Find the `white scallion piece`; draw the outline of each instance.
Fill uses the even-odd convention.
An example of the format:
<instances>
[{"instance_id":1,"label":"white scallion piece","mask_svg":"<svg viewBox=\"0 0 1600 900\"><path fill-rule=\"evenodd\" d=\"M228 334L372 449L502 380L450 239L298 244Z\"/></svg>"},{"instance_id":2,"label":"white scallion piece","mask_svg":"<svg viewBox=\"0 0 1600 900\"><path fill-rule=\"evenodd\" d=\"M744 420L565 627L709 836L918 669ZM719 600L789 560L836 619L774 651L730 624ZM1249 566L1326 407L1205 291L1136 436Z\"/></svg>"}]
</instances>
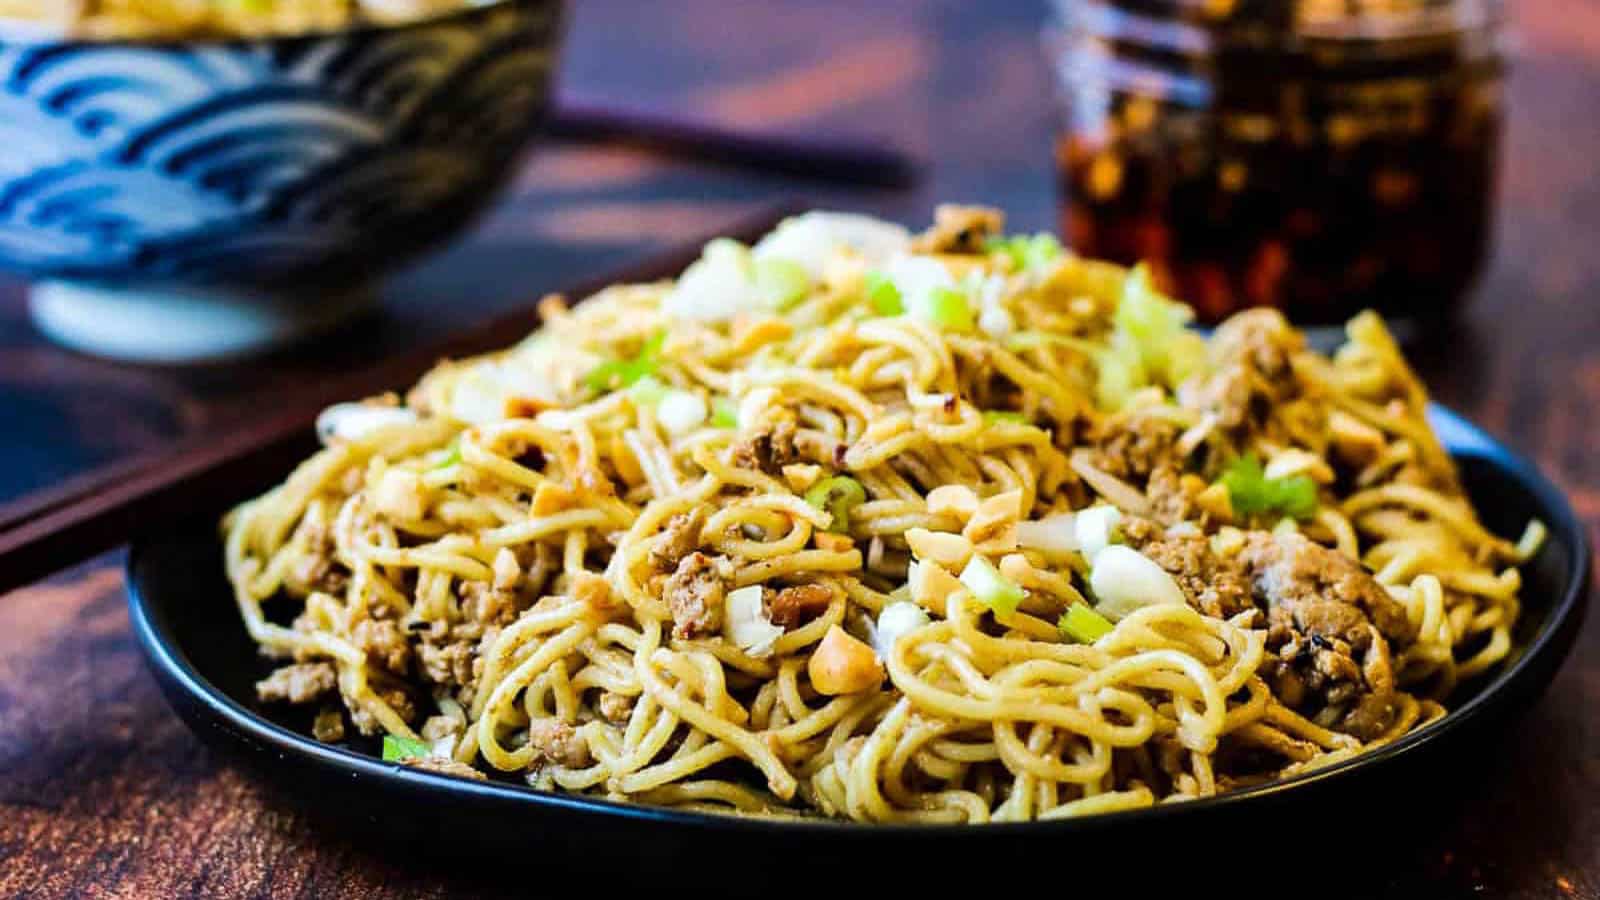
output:
<instances>
[{"instance_id":1,"label":"white scallion piece","mask_svg":"<svg viewBox=\"0 0 1600 900\"><path fill-rule=\"evenodd\" d=\"M1184 595L1172 576L1149 558L1127 546L1110 544L1095 556L1089 579L1089 585L1096 598L1095 610L1115 622L1144 606L1163 604L1185 604Z\"/></svg>"},{"instance_id":2,"label":"white scallion piece","mask_svg":"<svg viewBox=\"0 0 1600 900\"><path fill-rule=\"evenodd\" d=\"M785 631L770 621L764 609L762 586L751 585L731 591L726 597L726 608L729 638L746 653L755 657L769 656L776 641Z\"/></svg>"},{"instance_id":3,"label":"white scallion piece","mask_svg":"<svg viewBox=\"0 0 1600 900\"><path fill-rule=\"evenodd\" d=\"M415 412L404 407L386 406L358 403L342 403L328 407L320 413L315 424L319 440L325 445L360 440L386 427L415 424L419 419Z\"/></svg>"},{"instance_id":4,"label":"white scallion piece","mask_svg":"<svg viewBox=\"0 0 1600 900\"><path fill-rule=\"evenodd\" d=\"M927 612L914 602L901 601L887 604L879 614L873 637L873 645L878 657L887 660L896 642L901 637L930 623L931 619Z\"/></svg>"}]
</instances>

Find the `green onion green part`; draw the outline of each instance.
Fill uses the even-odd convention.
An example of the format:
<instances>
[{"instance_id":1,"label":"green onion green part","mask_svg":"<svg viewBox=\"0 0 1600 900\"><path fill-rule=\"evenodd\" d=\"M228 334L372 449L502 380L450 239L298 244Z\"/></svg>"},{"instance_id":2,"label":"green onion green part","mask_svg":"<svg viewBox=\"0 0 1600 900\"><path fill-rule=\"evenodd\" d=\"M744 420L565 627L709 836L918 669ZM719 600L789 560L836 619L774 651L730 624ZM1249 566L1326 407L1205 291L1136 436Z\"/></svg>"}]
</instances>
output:
<instances>
[{"instance_id":1,"label":"green onion green part","mask_svg":"<svg viewBox=\"0 0 1600 900\"><path fill-rule=\"evenodd\" d=\"M1267 478L1259 459L1252 453L1233 460L1224 471L1219 481L1228 491L1231 504L1235 513L1245 516L1275 513L1296 519L1307 519L1314 515L1318 506L1317 486L1307 475L1297 475L1280 478Z\"/></svg>"},{"instance_id":2,"label":"green onion green part","mask_svg":"<svg viewBox=\"0 0 1600 900\"><path fill-rule=\"evenodd\" d=\"M584 379L585 384L594 391L603 392L629 387L641 379L656 372L660 364L660 352L666 340L666 332L663 330L649 338L635 357L627 360L612 360L601 364L587 374Z\"/></svg>"},{"instance_id":3,"label":"green onion green part","mask_svg":"<svg viewBox=\"0 0 1600 900\"><path fill-rule=\"evenodd\" d=\"M807 503L830 514L833 521L827 530L836 533L848 533L850 512L866 500L865 488L856 480L847 476L835 476L823 480L814 485L805 493L804 498Z\"/></svg>"},{"instance_id":4,"label":"green onion green part","mask_svg":"<svg viewBox=\"0 0 1600 900\"><path fill-rule=\"evenodd\" d=\"M645 375L633 383L629 389L629 393L636 405L653 408L659 405L669 392L669 387L653 375Z\"/></svg>"},{"instance_id":5,"label":"green onion green part","mask_svg":"<svg viewBox=\"0 0 1600 900\"><path fill-rule=\"evenodd\" d=\"M435 469L444 469L462 462L462 456L460 446L460 440L457 436L447 447L444 454L440 460L431 467Z\"/></svg>"},{"instance_id":6,"label":"green onion green part","mask_svg":"<svg viewBox=\"0 0 1600 900\"><path fill-rule=\"evenodd\" d=\"M975 318L967 295L958 290L947 288L936 288L928 294L922 309L917 310L919 315L941 329L949 331L971 331L975 326Z\"/></svg>"},{"instance_id":7,"label":"green onion green part","mask_svg":"<svg viewBox=\"0 0 1600 900\"><path fill-rule=\"evenodd\" d=\"M880 272L872 271L865 275L865 293L869 302L880 315L893 316L903 314L905 310L900 291L887 276Z\"/></svg>"},{"instance_id":8,"label":"green onion green part","mask_svg":"<svg viewBox=\"0 0 1600 900\"><path fill-rule=\"evenodd\" d=\"M791 260L779 258L769 258L754 261L754 279L757 291L765 305L781 312L789 309L805 297L811 286L810 276L802 265Z\"/></svg>"},{"instance_id":9,"label":"green onion green part","mask_svg":"<svg viewBox=\"0 0 1600 900\"><path fill-rule=\"evenodd\" d=\"M717 396L712 401L712 412L710 421L714 428L733 429L738 428L738 407L733 398L725 396Z\"/></svg>"},{"instance_id":10,"label":"green onion green part","mask_svg":"<svg viewBox=\"0 0 1600 900\"><path fill-rule=\"evenodd\" d=\"M432 748L428 743L414 739L391 735L386 735L383 742L382 759L388 762L400 762L411 759L428 757L432 753Z\"/></svg>"},{"instance_id":11,"label":"green onion green part","mask_svg":"<svg viewBox=\"0 0 1600 900\"><path fill-rule=\"evenodd\" d=\"M990 238L985 247L990 253L1008 257L1016 271L1036 271L1055 261L1062 255L1063 249L1058 239L1053 234L1040 233L1030 236L1018 235L1001 238Z\"/></svg>"},{"instance_id":12,"label":"green onion green part","mask_svg":"<svg viewBox=\"0 0 1600 900\"><path fill-rule=\"evenodd\" d=\"M1085 604L1073 603L1058 622L1058 629L1064 637L1080 643L1091 644L1113 630L1113 625L1108 619Z\"/></svg>"},{"instance_id":13,"label":"green onion green part","mask_svg":"<svg viewBox=\"0 0 1600 900\"><path fill-rule=\"evenodd\" d=\"M1001 576L991 564L981 556L974 554L958 578L973 594L978 601L992 610L997 617L1005 618L1015 613L1025 595L1025 590Z\"/></svg>"}]
</instances>

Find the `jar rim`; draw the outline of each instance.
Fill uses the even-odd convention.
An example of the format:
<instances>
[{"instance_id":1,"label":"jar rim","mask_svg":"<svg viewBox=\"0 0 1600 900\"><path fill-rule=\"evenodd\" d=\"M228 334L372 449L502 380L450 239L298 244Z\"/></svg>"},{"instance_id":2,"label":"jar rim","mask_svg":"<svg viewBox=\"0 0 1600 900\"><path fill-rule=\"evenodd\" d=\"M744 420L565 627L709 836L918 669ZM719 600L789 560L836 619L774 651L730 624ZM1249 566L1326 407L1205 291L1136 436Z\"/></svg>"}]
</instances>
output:
<instances>
[{"instance_id":1,"label":"jar rim","mask_svg":"<svg viewBox=\"0 0 1600 900\"><path fill-rule=\"evenodd\" d=\"M1262 25L1276 25L1277 36L1287 41L1311 39L1322 42L1364 43L1439 38L1498 30L1505 24L1504 0L1426 0L1403 9L1352 9L1348 0L1291 0L1295 12L1280 23L1234 10L1239 0L1144 0L1135 4L1117 0L1049 0L1056 22L1065 26L1096 10L1111 17L1126 16L1149 22L1173 22L1210 34L1225 33L1232 27L1249 26L1259 34Z\"/></svg>"}]
</instances>

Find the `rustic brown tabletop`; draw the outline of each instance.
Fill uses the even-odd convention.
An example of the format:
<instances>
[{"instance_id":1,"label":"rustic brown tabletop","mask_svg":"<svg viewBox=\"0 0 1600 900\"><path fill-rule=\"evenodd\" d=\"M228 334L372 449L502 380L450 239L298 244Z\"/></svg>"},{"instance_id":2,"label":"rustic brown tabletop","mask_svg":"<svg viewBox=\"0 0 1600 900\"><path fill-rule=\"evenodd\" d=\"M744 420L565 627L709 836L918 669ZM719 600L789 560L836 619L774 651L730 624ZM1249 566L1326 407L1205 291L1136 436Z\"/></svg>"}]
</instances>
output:
<instances>
[{"instance_id":1,"label":"rustic brown tabletop","mask_svg":"<svg viewBox=\"0 0 1600 900\"><path fill-rule=\"evenodd\" d=\"M573 97L654 106L774 131L889 138L931 162L928 179L911 191L869 191L660 160L637 151L572 144L544 146L499 208L462 245L407 273L391 288L382 316L309 352L190 370L148 370L91 360L48 345L29 325L21 285L0 282L0 503L115 461L215 431L320 378L369 364L395 349L479 322L575 277L609 268L783 198L876 211L912 222L926 220L936 199L983 200L1005 206L1018 229L1051 228L1057 216L1050 144L1057 114L1037 35L1043 11L1028 3L903 2L682 0L669 4L587 0L577 5L565 67L565 88ZM394 858L331 834L195 740L163 704L129 633L118 553L0 598L0 897L397 897L540 893L537 881L484 884L446 866ZM1600 255L1593 246L1600 227L1600 7L1557 0L1525 0L1513 7L1517 38L1494 262L1456 328L1414 349L1433 393L1532 457L1563 487L1593 530L1600 514ZM1572 657L1543 699L1484 758L1459 815L1444 831L1417 833L1398 864L1340 889L1346 897L1600 897L1600 620L1591 617Z\"/></svg>"}]
</instances>

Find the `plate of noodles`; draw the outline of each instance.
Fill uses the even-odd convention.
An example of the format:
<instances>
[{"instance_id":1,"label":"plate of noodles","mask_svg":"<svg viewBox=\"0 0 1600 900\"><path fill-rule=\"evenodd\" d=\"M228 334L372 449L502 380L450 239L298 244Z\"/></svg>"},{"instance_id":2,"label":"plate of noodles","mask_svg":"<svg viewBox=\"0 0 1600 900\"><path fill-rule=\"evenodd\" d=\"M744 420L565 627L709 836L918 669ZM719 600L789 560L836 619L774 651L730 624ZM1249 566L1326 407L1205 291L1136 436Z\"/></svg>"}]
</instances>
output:
<instances>
[{"instance_id":1,"label":"plate of noodles","mask_svg":"<svg viewBox=\"0 0 1600 900\"><path fill-rule=\"evenodd\" d=\"M574 305L547 298L542 329L501 353L441 363L405 393L334 406L318 420L319 449L273 485L247 485L175 532L140 539L130 559L131 602L138 635L173 705L201 734L250 757L317 804L387 836L492 853L523 848L588 856L624 841L631 860L669 865L719 840L721 870L770 883L798 851L865 860L892 847L981 849L987 862L1025 861L1058 841L1124 858L1149 840L1222 847L1246 817L1313 808L1297 824L1357 815L1360 803L1413 803L1455 763L1469 765L1488 726L1532 701L1569 649L1586 600L1590 551L1570 507L1530 465L1457 416L1433 406L1379 317L1357 316L1336 353L1320 355L1274 310L1248 310L1202 336L1145 271L1074 257L1049 236L1007 235L995 210L944 206L923 233L859 215L806 212L751 245L717 239L677 280L612 286Z\"/></svg>"}]
</instances>

